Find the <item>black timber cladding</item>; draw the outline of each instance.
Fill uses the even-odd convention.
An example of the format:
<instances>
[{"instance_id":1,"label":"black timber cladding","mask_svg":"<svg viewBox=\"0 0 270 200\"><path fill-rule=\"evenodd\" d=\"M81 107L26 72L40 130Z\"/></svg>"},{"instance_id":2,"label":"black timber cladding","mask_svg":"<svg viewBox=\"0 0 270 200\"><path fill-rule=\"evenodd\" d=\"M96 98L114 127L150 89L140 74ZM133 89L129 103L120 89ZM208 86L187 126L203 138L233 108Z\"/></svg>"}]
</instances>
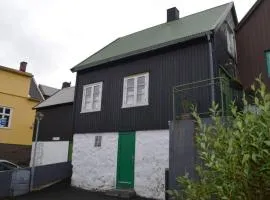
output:
<instances>
[{"instance_id":1,"label":"black timber cladding","mask_svg":"<svg viewBox=\"0 0 270 200\"><path fill-rule=\"evenodd\" d=\"M172 107L172 90L173 86L181 84L210 78L209 77L209 53L207 39L203 37L181 45L176 45L156 51L117 62L106 64L100 67L77 72L75 106L75 125L74 133L81 133L105 132L116 131L147 130L164 129L168 129L168 121L172 119L172 115L173 111ZM140 107L122 109L123 81L124 77L134 74L149 72L149 105ZM103 81L101 112L80 113L82 100L83 85L98 82ZM205 97L199 97L205 99L207 106L209 106L210 95L208 93Z\"/></svg>"},{"instance_id":2,"label":"black timber cladding","mask_svg":"<svg viewBox=\"0 0 270 200\"><path fill-rule=\"evenodd\" d=\"M73 103L68 103L70 104L65 104L48 107L40 108L36 110L44 114L44 118L40 121L39 134L38 141L52 141L53 136L54 137L60 137L60 141L72 141L73 134L72 133L72 121ZM35 139L35 134L33 134L33 142Z\"/></svg>"}]
</instances>

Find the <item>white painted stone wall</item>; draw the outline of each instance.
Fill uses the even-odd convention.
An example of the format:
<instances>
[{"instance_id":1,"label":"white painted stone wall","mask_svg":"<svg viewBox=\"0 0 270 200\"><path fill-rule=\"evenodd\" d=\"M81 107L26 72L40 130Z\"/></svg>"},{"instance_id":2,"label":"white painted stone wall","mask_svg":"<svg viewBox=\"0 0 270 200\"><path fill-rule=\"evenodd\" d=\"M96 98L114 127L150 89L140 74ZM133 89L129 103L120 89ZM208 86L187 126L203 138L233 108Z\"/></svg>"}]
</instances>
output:
<instances>
[{"instance_id":1,"label":"white painted stone wall","mask_svg":"<svg viewBox=\"0 0 270 200\"><path fill-rule=\"evenodd\" d=\"M158 130L154 131L136 131L136 140L135 171L134 175L135 179L135 190L138 195L149 198L160 199L165 199L165 168L169 168L169 130Z\"/></svg>"},{"instance_id":2,"label":"white painted stone wall","mask_svg":"<svg viewBox=\"0 0 270 200\"><path fill-rule=\"evenodd\" d=\"M114 189L116 185L117 158L118 137L118 133L93 133L89 134L74 134L73 141L73 149L72 162L73 166L72 185L78 187L85 189L92 190L105 190ZM94 147L95 139L97 135L102 135L101 147Z\"/></svg>"},{"instance_id":3,"label":"white painted stone wall","mask_svg":"<svg viewBox=\"0 0 270 200\"><path fill-rule=\"evenodd\" d=\"M36 166L52 164L57 163L64 162L68 161L68 155L69 145L69 141L52 141L48 142L37 142L36 156L35 163ZM35 142L33 142L32 145L32 149L30 165L31 167L33 163L33 157L35 145Z\"/></svg>"}]
</instances>

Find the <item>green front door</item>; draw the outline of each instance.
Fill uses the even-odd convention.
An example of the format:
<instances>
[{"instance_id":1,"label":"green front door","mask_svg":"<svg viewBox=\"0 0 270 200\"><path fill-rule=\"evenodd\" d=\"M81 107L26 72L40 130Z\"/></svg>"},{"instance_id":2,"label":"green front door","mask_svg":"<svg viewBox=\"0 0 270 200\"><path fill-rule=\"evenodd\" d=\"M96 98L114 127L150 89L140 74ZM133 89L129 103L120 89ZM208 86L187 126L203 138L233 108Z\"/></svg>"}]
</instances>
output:
<instances>
[{"instance_id":1,"label":"green front door","mask_svg":"<svg viewBox=\"0 0 270 200\"><path fill-rule=\"evenodd\" d=\"M117 180L116 187L119 189L129 189L134 187L134 171L135 151L135 132L121 132L119 133L118 146L118 155L117 162L118 160L117 167Z\"/></svg>"}]
</instances>

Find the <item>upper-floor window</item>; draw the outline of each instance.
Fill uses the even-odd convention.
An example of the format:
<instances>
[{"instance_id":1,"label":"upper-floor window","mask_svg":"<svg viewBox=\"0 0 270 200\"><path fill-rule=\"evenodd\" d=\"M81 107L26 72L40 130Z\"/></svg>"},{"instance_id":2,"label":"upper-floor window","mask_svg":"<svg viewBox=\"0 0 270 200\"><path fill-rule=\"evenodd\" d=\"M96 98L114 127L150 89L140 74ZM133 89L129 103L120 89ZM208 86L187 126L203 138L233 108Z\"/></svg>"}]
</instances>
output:
<instances>
[{"instance_id":1,"label":"upper-floor window","mask_svg":"<svg viewBox=\"0 0 270 200\"><path fill-rule=\"evenodd\" d=\"M103 86L102 82L97 82L99 83L88 84L90 85L84 85L83 90L83 94L81 111L82 113L87 112L91 112L100 111L101 109L102 90L102 86Z\"/></svg>"},{"instance_id":2,"label":"upper-floor window","mask_svg":"<svg viewBox=\"0 0 270 200\"><path fill-rule=\"evenodd\" d=\"M266 51L265 50L265 54L266 64L268 77L270 77L270 50Z\"/></svg>"},{"instance_id":3,"label":"upper-floor window","mask_svg":"<svg viewBox=\"0 0 270 200\"><path fill-rule=\"evenodd\" d=\"M126 77L124 78L123 91L123 95L122 108L123 108L148 105L148 99L149 79L149 73L142 73L144 74L139 74L131 76Z\"/></svg>"},{"instance_id":4,"label":"upper-floor window","mask_svg":"<svg viewBox=\"0 0 270 200\"><path fill-rule=\"evenodd\" d=\"M226 30L227 44L227 49L229 53L233 56L235 56L236 51L235 38L234 33L230 26L228 25Z\"/></svg>"},{"instance_id":5,"label":"upper-floor window","mask_svg":"<svg viewBox=\"0 0 270 200\"><path fill-rule=\"evenodd\" d=\"M7 108L7 107L0 106L0 128L9 128L11 125L11 115L12 111L11 108Z\"/></svg>"}]
</instances>

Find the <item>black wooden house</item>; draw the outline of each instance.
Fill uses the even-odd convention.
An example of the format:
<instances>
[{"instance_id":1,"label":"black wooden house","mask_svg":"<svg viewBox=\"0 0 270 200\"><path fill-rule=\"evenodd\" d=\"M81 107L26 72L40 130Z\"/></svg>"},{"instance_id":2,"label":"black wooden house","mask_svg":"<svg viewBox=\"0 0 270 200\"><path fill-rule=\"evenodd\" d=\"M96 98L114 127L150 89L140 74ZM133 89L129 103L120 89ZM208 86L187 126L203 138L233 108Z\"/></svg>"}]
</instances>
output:
<instances>
[{"instance_id":1,"label":"black wooden house","mask_svg":"<svg viewBox=\"0 0 270 200\"><path fill-rule=\"evenodd\" d=\"M95 190L125 189L134 190L139 195L152 198L164 199L164 170L168 167L169 145L169 130L168 122L176 116L176 112L183 112L180 101L195 101L202 113L207 111L212 101L224 102L231 96L223 83L224 89L220 89L220 77L226 80L236 75L235 68L235 58L236 52L234 30L237 23L237 19L233 2L184 17L179 17L179 11L175 8L167 9L167 22L117 39L70 70L77 73L74 107L74 128L73 167L72 185L86 189ZM177 100L177 90L188 96L180 96ZM184 99L192 96L192 100Z\"/></svg>"},{"instance_id":2,"label":"black wooden house","mask_svg":"<svg viewBox=\"0 0 270 200\"><path fill-rule=\"evenodd\" d=\"M44 116L40 122L38 135L35 161L35 165L45 165L66 162L71 160L73 134L72 129L73 120L72 117L73 107L74 93L75 87L65 87L58 91L54 94L36 106L34 109L38 112L42 113ZM33 165L33 158L35 146L36 124L33 135L32 155L30 164Z\"/></svg>"}]
</instances>

